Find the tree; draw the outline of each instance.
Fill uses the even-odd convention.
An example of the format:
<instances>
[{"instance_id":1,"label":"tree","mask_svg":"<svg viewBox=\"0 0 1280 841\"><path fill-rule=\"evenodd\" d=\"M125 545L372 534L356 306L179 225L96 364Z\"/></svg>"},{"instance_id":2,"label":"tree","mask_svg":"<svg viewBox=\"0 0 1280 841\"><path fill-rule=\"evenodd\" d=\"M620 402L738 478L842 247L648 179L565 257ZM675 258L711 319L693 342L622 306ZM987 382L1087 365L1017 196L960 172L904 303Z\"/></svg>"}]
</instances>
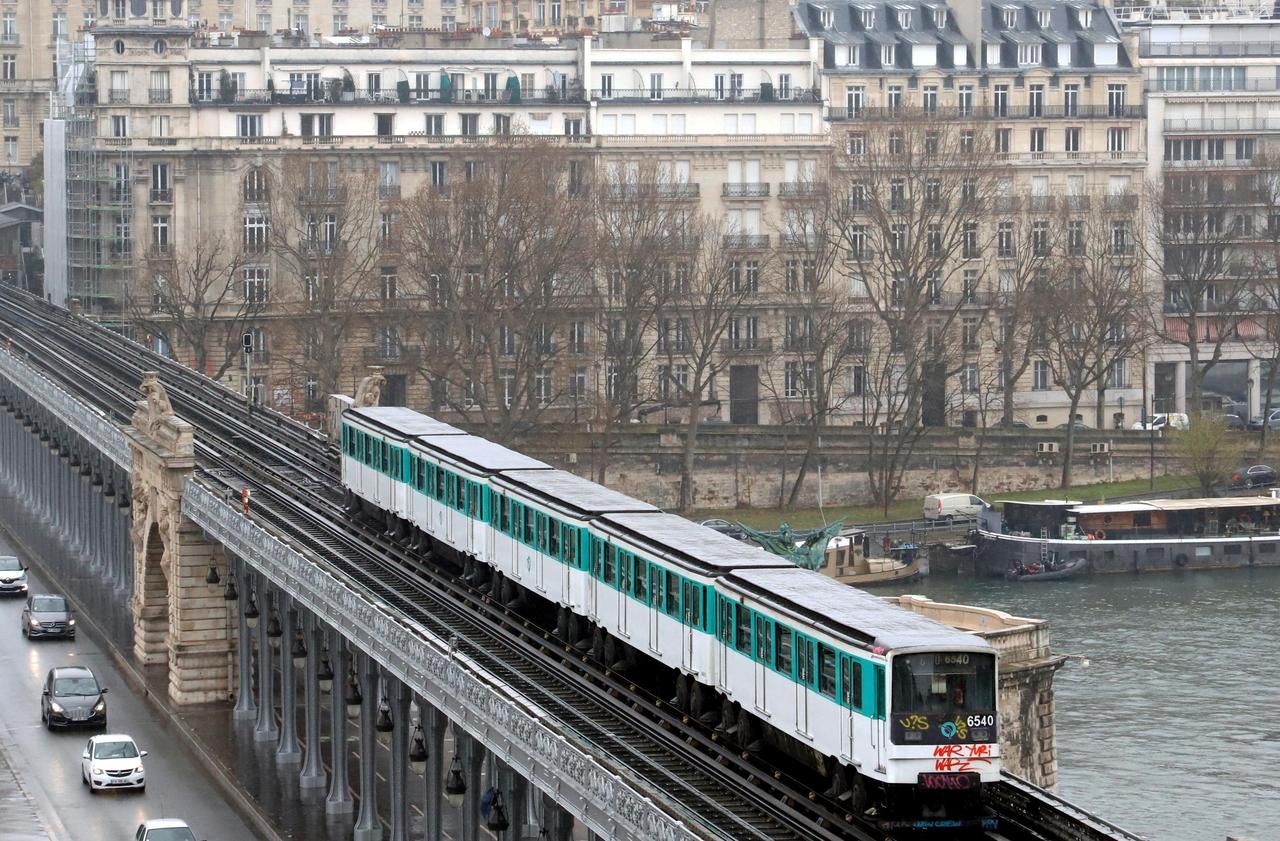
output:
<instances>
[{"instance_id":1,"label":"tree","mask_svg":"<svg viewBox=\"0 0 1280 841\"><path fill-rule=\"evenodd\" d=\"M901 489L902 475L925 428L946 423L949 403L948 387L969 364L977 364L976 332L987 316L980 286L991 229L982 219L990 211L998 183L990 132L980 124L953 116L892 109L848 136L846 155L839 159L840 186L829 210L849 273L851 293L868 316L874 316L870 340L862 343L863 390L871 389L863 422L881 431L869 437L868 479L873 497L886 513Z\"/></svg>"},{"instance_id":2,"label":"tree","mask_svg":"<svg viewBox=\"0 0 1280 841\"><path fill-rule=\"evenodd\" d=\"M1130 235L1133 209L1095 197L1063 210L1060 222L1065 233L1056 262L1057 271L1048 278L1052 288L1044 292L1048 314L1037 327L1034 342L1052 374L1053 382L1063 389L1069 403L1061 479L1063 488L1071 487L1077 413L1084 394L1094 388L1103 401L1107 379L1118 366L1126 366L1147 338L1143 328L1151 304L1144 285L1141 261Z\"/></svg>"},{"instance_id":3,"label":"tree","mask_svg":"<svg viewBox=\"0 0 1280 841\"><path fill-rule=\"evenodd\" d=\"M424 348L419 369L435 384L437 398L465 417L479 416L493 439L504 443L541 420L566 391L581 384L556 367L584 350L586 317L591 291L592 246L595 223L593 208L574 180L570 165L578 159L572 151L532 137L512 136L471 153L453 181L426 186L404 203L401 222L405 232L413 298L401 310Z\"/></svg>"},{"instance_id":4,"label":"tree","mask_svg":"<svg viewBox=\"0 0 1280 841\"><path fill-rule=\"evenodd\" d=\"M679 508L688 509L694 502L694 464L703 406L712 399L708 393L718 377L743 353L754 351L742 327L760 292L744 276L740 258L721 227L705 216L693 217L685 230L687 246L660 277L662 308L658 324L657 352L663 364L659 372L659 395L663 402L683 406L685 410L679 501ZM754 271L768 271L757 264Z\"/></svg>"},{"instance_id":5,"label":"tree","mask_svg":"<svg viewBox=\"0 0 1280 841\"><path fill-rule=\"evenodd\" d=\"M258 190L258 204L269 210L270 248L283 275L274 292L264 278L246 278L245 297L253 302L277 301L273 309L284 316L303 350L298 368L314 379L318 395L336 392L360 324L374 322L376 339L383 356L393 355L400 343L393 326L373 314L376 302L387 293L379 283L383 260L392 253L394 208L398 188L371 178L364 168L314 155L286 156L276 177L267 182L267 172L252 171L246 179L245 190Z\"/></svg>"},{"instance_id":6,"label":"tree","mask_svg":"<svg viewBox=\"0 0 1280 841\"><path fill-rule=\"evenodd\" d=\"M264 308L266 302L246 295L242 271L248 258L247 250L221 230L204 229L176 246L171 244L154 245L146 254L143 273L129 286L126 307L134 323L148 334L162 339L172 353L205 375L218 380L241 358L241 337L247 326Z\"/></svg>"},{"instance_id":7,"label":"tree","mask_svg":"<svg viewBox=\"0 0 1280 841\"><path fill-rule=\"evenodd\" d=\"M1164 300L1152 309L1149 326L1158 340L1185 348L1189 361L1187 394L1191 411L1201 410L1204 375L1222 358L1224 346L1237 340L1237 329L1250 310L1251 265L1239 248L1239 234L1230 211L1249 190L1232 175L1208 169L1178 169L1147 189L1147 234L1137 240L1152 265L1161 267L1164 278ZM1106 196L1111 204L1136 201L1137 196Z\"/></svg>"},{"instance_id":8,"label":"tree","mask_svg":"<svg viewBox=\"0 0 1280 841\"><path fill-rule=\"evenodd\" d=\"M1250 218L1250 229L1256 233L1250 249L1253 283L1249 300L1251 316L1241 328L1241 332L1248 331L1250 352L1260 359L1266 369L1259 383L1263 423L1259 440L1259 454L1265 451L1268 428L1266 421L1272 408L1280 357L1280 155L1268 149L1255 157L1251 174L1259 211L1264 218L1257 221Z\"/></svg>"},{"instance_id":9,"label":"tree","mask_svg":"<svg viewBox=\"0 0 1280 841\"><path fill-rule=\"evenodd\" d=\"M1219 415L1192 413L1190 417L1190 425L1186 430L1171 430L1171 444L1174 452L1181 461L1185 469L1196 478L1203 496L1211 496L1217 486L1229 481L1244 455L1245 446L1242 440L1230 431L1224 418Z\"/></svg>"},{"instance_id":10,"label":"tree","mask_svg":"<svg viewBox=\"0 0 1280 841\"><path fill-rule=\"evenodd\" d=\"M697 185L688 184L656 163L634 164L611 160L604 168L604 176L594 190L597 224L594 253L598 275L604 283L597 332L604 340L604 393L596 395L599 416L604 422L601 445L597 451L596 480L604 483L616 425L630 422L645 403L654 401L658 391L652 366L658 335L658 319L667 306L671 287L660 279L671 276L674 263L686 261L695 240L687 235L694 215L688 200L697 196Z\"/></svg>"}]
</instances>

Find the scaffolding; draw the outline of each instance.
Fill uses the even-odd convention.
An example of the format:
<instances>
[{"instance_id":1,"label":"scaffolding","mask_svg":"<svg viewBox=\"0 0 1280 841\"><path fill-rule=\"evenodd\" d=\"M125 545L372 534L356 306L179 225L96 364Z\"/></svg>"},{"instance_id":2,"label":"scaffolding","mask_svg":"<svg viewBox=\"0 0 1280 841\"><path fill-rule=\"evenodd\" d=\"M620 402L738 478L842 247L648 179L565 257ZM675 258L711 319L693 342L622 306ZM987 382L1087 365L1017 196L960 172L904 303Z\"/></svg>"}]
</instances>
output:
<instances>
[{"instance_id":1,"label":"scaffolding","mask_svg":"<svg viewBox=\"0 0 1280 841\"><path fill-rule=\"evenodd\" d=\"M67 294L87 311L110 317L122 314L128 285L136 268L134 241L134 189L136 177L130 139L125 131L113 132L111 137L100 134L94 43L91 35L83 40L69 45L71 53L54 105L55 118L65 120Z\"/></svg>"}]
</instances>

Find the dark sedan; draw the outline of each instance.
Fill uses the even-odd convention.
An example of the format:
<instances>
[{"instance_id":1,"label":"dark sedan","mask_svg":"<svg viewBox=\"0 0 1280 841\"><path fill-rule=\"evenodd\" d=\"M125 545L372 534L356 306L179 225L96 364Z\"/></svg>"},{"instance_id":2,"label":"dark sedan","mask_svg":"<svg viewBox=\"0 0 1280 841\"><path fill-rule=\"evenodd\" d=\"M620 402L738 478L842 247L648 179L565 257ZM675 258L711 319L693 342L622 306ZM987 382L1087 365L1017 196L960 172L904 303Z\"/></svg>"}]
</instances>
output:
<instances>
[{"instance_id":1,"label":"dark sedan","mask_svg":"<svg viewBox=\"0 0 1280 841\"><path fill-rule=\"evenodd\" d=\"M56 727L89 726L106 729L107 717L105 694L108 689L101 687L90 668L76 666L54 667L49 671L42 691L41 706L41 720L50 731Z\"/></svg>"},{"instance_id":2,"label":"dark sedan","mask_svg":"<svg viewBox=\"0 0 1280 841\"><path fill-rule=\"evenodd\" d=\"M29 639L48 637L74 639L76 635L76 621L65 597L54 594L32 594L28 598L21 615L21 630L23 635Z\"/></svg>"},{"instance_id":3,"label":"dark sedan","mask_svg":"<svg viewBox=\"0 0 1280 841\"><path fill-rule=\"evenodd\" d=\"M1249 488L1270 486L1276 484L1277 474L1274 469L1266 465L1254 465L1235 473L1232 478L1232 484L1238 487L1242 486Z\"/></svg>"},{"instance_id":4,"label":"dark sedan","mask_svg":"<svg viewBox=\"0 0 1280 841\"><path fill-rule=\"evenodd\" d=\"M1247 426L1245 421L1241 416L1234 414L1224 414L1220 416L1225 426L1228 430L1243 431Z\"/></svg>"}]
</instances>

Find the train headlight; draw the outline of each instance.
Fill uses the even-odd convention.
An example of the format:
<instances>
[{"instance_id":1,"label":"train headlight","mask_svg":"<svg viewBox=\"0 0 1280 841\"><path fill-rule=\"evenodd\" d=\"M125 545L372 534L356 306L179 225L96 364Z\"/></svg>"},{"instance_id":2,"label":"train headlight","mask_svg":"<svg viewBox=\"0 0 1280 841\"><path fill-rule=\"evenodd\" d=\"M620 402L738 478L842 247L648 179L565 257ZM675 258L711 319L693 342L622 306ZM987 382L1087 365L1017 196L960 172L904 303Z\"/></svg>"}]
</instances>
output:
<instances>
[{"instance_id":1,"label":"train headlight","mask_svg":"<svg viewBox=\"0 0 1280 841\"><path fill-rule=\"evenodd\" d=\"M970 735L973 741L978 742L987 742L991 741L991 730L985 729L975 729L970 731Z\"/></svg>"}]
</instances>

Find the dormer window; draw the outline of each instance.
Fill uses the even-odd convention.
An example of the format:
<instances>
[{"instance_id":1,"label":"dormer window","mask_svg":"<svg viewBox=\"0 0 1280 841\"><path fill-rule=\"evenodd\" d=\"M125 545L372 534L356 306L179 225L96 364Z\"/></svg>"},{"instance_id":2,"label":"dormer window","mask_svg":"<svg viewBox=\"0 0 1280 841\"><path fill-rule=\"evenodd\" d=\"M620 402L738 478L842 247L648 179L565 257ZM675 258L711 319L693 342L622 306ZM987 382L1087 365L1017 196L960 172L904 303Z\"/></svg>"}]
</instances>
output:
<instances>
[{"instance_id":1,"label":"dormer window","mask_svg":"<svg viewBox=\"0 0 1280 841\"><path fill-rule=\"evenodd\" d=\"M996 67L1000 66L1002 62L1001 51L1002 49L1000 44L988 44L986 48L986 64L990 67Z\"/></svg>"},{"instance_id":2,"label":"dormer window","mask_svg":"<svg viewBox=\"0 0 1280 841\"><path fill-rule=\"evenodd\" d=\"M895 45L890 44L882 45L882 57L881 59L882 67L892 67L896 65Z\"/></svg>"},{"instance_id":3,"label":"dormer window","mask_svg":"<svg viewBox=\"0 0 1280 841\"><path fill-rule=\"evenodd\" d=\"M1082 8L1078 10L1078 12L1080 25L1082 29L1089 29L1091 25L1092 9Z\"/></svg>"},{"instance_id":4,"label":"dormer window","mask_svg":"<svg viewBox=\"0 0 1280 841\"><path fill-rule=\"evenodd\" d=\"M946 29L947 25L947 9L944 7L935 7L933 10L935 28L942 30Z\"/></svg>"},{"instance_id":5,"label":"dormer window","mask_svg":"<svg viewBox=\"0 0 1280 841\"><path fill-rule=\"evenodd\" d=\"M1017 9L1005 8L1002 12L1004 27L1010 29L1017 27Z\"/></svg>"},{"instance_id":6,"label":"dormer window","mask_svg":"<svg viewBox=\"0 0 1280 841\"><path fill-rule=\"evenodd\" d=\"M859 66L861 62L860 58L859 45L847 45L846 60L846 66Z\"/></svg>"},{"instance_id":7,"label":"dormer window","mask_svg":"<svg viewBox=\"0 0 1280 841\"><path fill-rule=\"evenodd\" d=\"M1018 46L1018 63L1021 66L1038 65L1041 63L1041 44L1023 44Z\"/></svg>"},{"instance_id":8,"label":"dormer window","mask_svg":"<svg viewBox=\"0 0 1280 841\"><path fill-rule=\"evenodd\" d=\"M1051 11L1048 9L1040 9L1037 13L1037 19L1040 29L1045 30L1049 29L1051 25Z\"/></svg>"},{"instance_id":9,"label":"dormer window","mask_svg":"<svg viewBox=\"0 0 1280 841\"><path fill-rule=\"evenodd\" d=\"M900 28L904 30L909 30L911 27L911 11L908 9L903 9L898 11L898 23Z\"/></svg>"},{"instance_id":10,"label":"dormer window","mask_svg":"<svg viewBox=\"0 0 1280 841\"><path fill-rule=\"evenodd\" d=\"M833 9L822 9L820 12L821 23L824 29L831 29L834 25L834 19L835 15Z\"/></svg>"},{"instance_id":11,"label":"dormer window","mask_svg":"<svg viewBox=\"0 0 1280 841\"><path fill-rule=\"evenodd\" d=\"M872 30L875 26L875 9L862 9L860 13L862 27L866 30Z\"/></svg>"}]
</instances>

